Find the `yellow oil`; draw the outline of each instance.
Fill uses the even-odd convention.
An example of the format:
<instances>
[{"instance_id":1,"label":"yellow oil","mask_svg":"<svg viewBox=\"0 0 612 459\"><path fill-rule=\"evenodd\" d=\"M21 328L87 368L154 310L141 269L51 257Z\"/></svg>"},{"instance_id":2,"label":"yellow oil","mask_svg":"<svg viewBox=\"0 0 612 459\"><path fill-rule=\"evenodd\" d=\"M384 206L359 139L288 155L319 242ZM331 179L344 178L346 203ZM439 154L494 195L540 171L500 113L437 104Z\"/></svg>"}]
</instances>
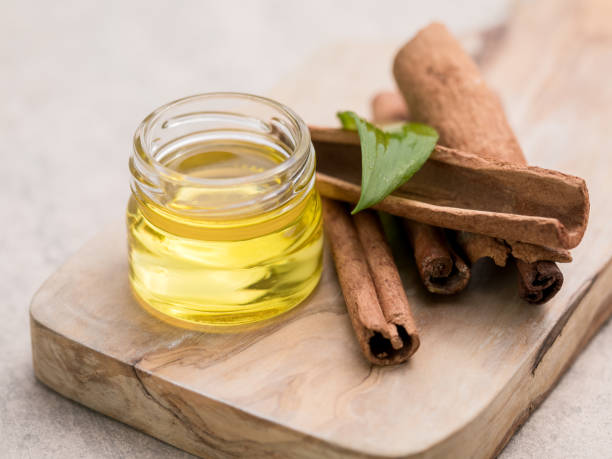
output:
<instances>
[{"instance_id":1,"label":"yellow oil","mask_svg":"<svg viewBox=\"0 0 612 459\"><path fill-rule=\"evenodd\" d=\"M187 216L195 202L201 208L201 196L197 190L186 187L173 194L171 200L162 207L143 196L132 197L128 203L127 219L129 246L130 280L133 291L149 308L180 323L223 327L249 324L276 316L292 308L308 296L318 283L322 265L322 232L320 199L314 188L297 203L292 201L272 211L252 212L248 218L224 220ZM221 149L213 150L207 145L192 144L174 152L162 162L167 168L193 177L216 179L245 177L274 167L287 158L276 150L260 145L234 143ZM224 188L215 199L221 200L233 190ZM237 192L248 195L250 189L242 184ZM180 209L181 213L169 212L167 208Z\"/></svg>"}]
</instances>

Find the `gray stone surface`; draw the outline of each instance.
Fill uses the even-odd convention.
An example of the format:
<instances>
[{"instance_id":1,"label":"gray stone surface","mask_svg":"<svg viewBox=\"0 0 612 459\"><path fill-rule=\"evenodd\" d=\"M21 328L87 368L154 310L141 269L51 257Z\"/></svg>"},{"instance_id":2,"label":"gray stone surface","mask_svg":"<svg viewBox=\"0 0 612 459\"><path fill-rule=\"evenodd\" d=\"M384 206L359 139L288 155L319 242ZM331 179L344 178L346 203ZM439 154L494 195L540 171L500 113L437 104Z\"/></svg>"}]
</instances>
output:
<instances>
[{"instance_id":1,"label":"gray stone surface","mask_svg":"<svg viewBox=\"0 0 612 459\"><path fill-rule=\"evenodd\" d=\"M0 289L3 298L0 320L0 457L109 458L189 457L185 453L65 399L35 381L31 365L27 307L35 290L63 261L108 222L121 217L128 194L127 158L135 125L156 106L184 95L215 90L239 90L262 94L318 47L340 39L396 38L399 43L426 21L436 18L446 21L458 32L490 25L501 19L506 11L506 1L474 1L465 6L453 1L397 2L349 1L333 2L319 1L189 1L21 2L4 0L0 12L0 252ZM612 325L607 324L541 407L502 453L504 458L543 457L612 457Z\"/></svg>"}]
</instances>

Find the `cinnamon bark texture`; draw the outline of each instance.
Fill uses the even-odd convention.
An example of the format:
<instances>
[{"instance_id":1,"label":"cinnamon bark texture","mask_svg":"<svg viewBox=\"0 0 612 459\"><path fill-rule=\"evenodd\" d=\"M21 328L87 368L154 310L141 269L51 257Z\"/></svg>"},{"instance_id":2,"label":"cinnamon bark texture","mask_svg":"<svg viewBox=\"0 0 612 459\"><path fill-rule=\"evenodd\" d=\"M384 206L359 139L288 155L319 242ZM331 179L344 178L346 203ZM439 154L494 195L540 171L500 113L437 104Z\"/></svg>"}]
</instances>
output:
<instances>
[{"instance_id":1,"label":"cinnamon bark texture","mask_svg":"<svg viewBox=\"0 0 612 459\"><path fill-rule=\"evenodd\" d=\"M394 62L393 71L398 86L410 109L412 119L432 125L438 130L440 144L482 156L512 163L524 163L522 152L517 140L507 121L501 102L496 94L488 87L475 63L443 24L433 23L421 30L406 44L399 50Z\"/></svg>"},{"instance_id":2,"label":"cinnamon bark texture","mask_svg":"<svg viewBox=\"0 0 612 459\"><path fill-rule=\"evenodd\" d=\"M507 260L510 250L509 246L505 244L503 240L483 235L464 231L459 231L456 238L457 242L462 248L468 259L472 264L482 258L487 257L491 258L495 264L501 267L506 266Z\"/></svg>"},{"instance_id":3,"label":"cinnamon bark texture","mask_svg":"<svg viewBox=\"0 0 612 459\"><path fill-rule=\"evenodd\" d=\"M488 235L506 240L518 241L555 249L568 249L576 246L584 234L588 212L588 195L582 179L554 171L502 162L438 145L424 165L411 179L373 208L434 226ZM317 187L323 196L353 203L359 200L361 179L361 154L359 137L356 132L332 128L323 128L310 126L311 137L317 153Z\"/></svg>"},{"instance_id":4,"label":"cinnamon bark texture","mask_svg":"<svg viewBox=\"0 0 612 459\"><path fill-rule=\"evenodd\" d=\"M519 293L522 298L533 304L540 304L544 303L554 296L560 289L563 283L563 276L556 264L549 261L539 261L532 263L525 262L519 259L515 259L519 280Z\"/></svg>"},{"instance_id":5,"label":"cinnamon bark texture","mask_svg":"<svg viewBox=\"0 0 612 459\"><path fill-rule=\"evenodd\" d=\"M410 242L419 274L426 288L432 293L445 294L457 293L466 287L470 278L470 269L460 256L452 249L442 229L407 219L403 219L403 225Z\"/></svg>"},{"instance_id":6,"label":"cinnamon bark texture","mask_svg":"<svg viewBox=\"0 0 612 459\"><path fill-rule=\"evenodd\" d=\"M456 40L443 25L434 23L423 29L399 51L394 62L394 75L401 92L410 108L413 119L432 125L438 130L441 144L470 152L485 158L501 160L525 166L526 161L521 148L506 118L501 102L496 94L487 86L477 66ZM561 287L563 277L557 266L550 262L540 262L528 263L520 260L517 264L519 274L519 291L522 298L533 303L543 303L552 298ZM489 255L498 265L504 265L512 249L508 244L505 257L499 241L488 240L482 236L463 235L459 239L471 259ZM536 256L529 247L517 245L516 254L532 260ZM552 192L543 188L530 192L548 193ZM582 223L586 226L587 216L585 212ZM509 193L508 200L517 198ZM568 203L559 203L566 207Z\"/></svg>"},{"instance_id":7,"label":"cinnamon bark texture","mask_svg":"<svg viewBox=\"0 0 612 459\"><path fill-rule=\"evenodd\" d=\"M452 294L457 293L466 287L470 278L470 269L460 256L452 249L443 230L439 228L407 219L402 219L403 226L408 237L418 271L424 285L430 292L440 294ZM406 121L409 115L405 102L397 92L382 92L375 95L371 102L373 122L380 123L399 121Z\"/></svg>"},{"instance_id":8,"label":"cinnamon bark texture","mask_svg":"<svg viewBox=\"0 0 612 459\"><path fill-rule=\"evenodd\" d=\"M418 349L420 342L416 327L402 283L377 215L371 211L363 211L351 217L344 204L323 198L323 207L325 231L330 245L339 281L346 303L348 312L359 343L366 358L372 363L379 365L390 365L404 362Z\"/></svg>"},{"instance_id":9,"label":"cinnamon bark texture","mask_svg":"<svg viewBox=\"0 0 612 459\"><path fill-rule=\"evenodd\" d=\"M377 123L389 123L407 120L409 117L408 109L402 97L396 91L385 91L377 93L373 98L371 102L373 121Z\"/></svg>"}]
</instances>

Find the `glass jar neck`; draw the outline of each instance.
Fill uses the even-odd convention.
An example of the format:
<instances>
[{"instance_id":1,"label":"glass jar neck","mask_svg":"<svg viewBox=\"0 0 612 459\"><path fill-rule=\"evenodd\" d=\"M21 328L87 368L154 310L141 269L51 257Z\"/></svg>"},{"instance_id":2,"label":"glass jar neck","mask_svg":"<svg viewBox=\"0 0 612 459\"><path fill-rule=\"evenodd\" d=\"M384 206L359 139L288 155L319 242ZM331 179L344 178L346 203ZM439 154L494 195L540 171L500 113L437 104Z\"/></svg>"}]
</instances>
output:
<instances>
[{"instance_id":1,"label":"glass jar neck","mask_svg":"<svg viewBox=\"0 0 612 459\"><path fill-rule=\"evenodd\" d=\"M132 194L140 206L190 221L194 219L215 222L222 226L233 220L261 220L262 216L275 218L298 207L314 187L315 157L308 130L303 121L288 108L271 100L251 95L232 93L216 93L188 97L163 106L156 110L141 123L134 136L134 148L130 163Z\"/></svg>"}]
</instances>

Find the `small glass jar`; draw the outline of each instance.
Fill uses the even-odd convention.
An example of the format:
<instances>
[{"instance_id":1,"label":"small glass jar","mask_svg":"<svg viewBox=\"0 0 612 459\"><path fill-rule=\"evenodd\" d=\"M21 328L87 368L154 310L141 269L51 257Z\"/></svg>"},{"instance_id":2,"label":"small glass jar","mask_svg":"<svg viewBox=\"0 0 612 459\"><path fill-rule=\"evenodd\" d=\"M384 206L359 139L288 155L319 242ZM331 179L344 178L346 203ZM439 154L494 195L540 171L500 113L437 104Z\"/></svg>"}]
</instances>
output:
<instances>
[{"instance_id":1,"label":"small glass jar","mask_svg":"<svg viewBox=\"0 0 612 459\"><path fill-rule=\"evenodd\" d=\"M322 228L320 199L315 188L315 154L306 125L292 110L270 99L239 93L211 93L184 98L158 108L142 122L135 133L133 153L130 160L131 192L127 214L130 283L137 297L150 311L183 325L226 326L245 325L275 316L289 310L307 297L319 282L322 265Z\"/></svg>"}]
</instances>

